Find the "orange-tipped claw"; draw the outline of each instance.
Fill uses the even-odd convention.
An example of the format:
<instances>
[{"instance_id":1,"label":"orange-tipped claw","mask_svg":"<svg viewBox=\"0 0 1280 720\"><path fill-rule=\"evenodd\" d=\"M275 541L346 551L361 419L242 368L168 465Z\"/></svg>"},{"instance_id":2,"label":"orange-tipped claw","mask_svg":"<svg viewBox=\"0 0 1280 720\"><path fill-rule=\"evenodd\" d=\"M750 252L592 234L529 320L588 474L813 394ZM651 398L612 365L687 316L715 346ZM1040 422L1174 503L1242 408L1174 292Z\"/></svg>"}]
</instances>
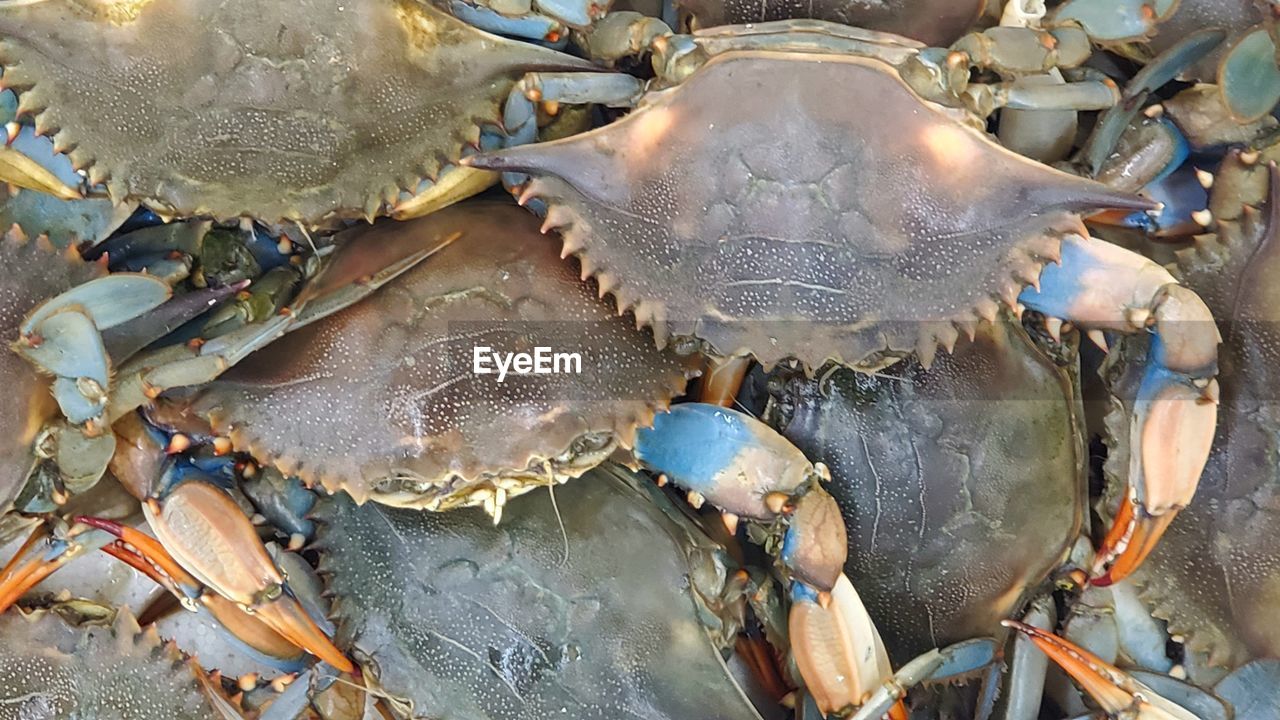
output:
<instances>
[{"instance_id":1,"label":"orange-tipped claw","mask_svg":"<svg viewBox=\"0 0 1280 720\"><path fill-rule=\"evenodd\" d=\"M149 524L165 547L182 566L212 590L254 615L278 634L344 672L353 672L354 666L315 623L296 600L284 590L284 577L269 556L255 528L225 492L211 485L200 482L186 482L171 490L162 505L155 499L146 500L143 505Z\"/></svg>"},{"instance_id":2,"label":"orange-tipped claw","mask_svg":"<svg viewBox=\"0 0 1280 720\"><path fill-rule=\"evenodd\" d=\"M81 546L71 542L62 553L54 554L47 552L32 556L40 542L49 536L48 527L42 524L36 528L5 567L0 572L0 612L6 611L23 595L82 552Z\"/></svg>"},{"instance_id":3,"label":"orange-tipped claw","mask_svg":"<svg viewBox=\"0 0 1280 720\"><path fill-rule=\"evenodd\" d=\"M1160 516L1152 516L1139 506L1135 505L1129 498L1124 498L1111 528L1098 551L1091 584L1102 587L1106 587L1126 578L1137 569L1154 548L1178 512L1173 509Z\"/></svg>"},{"instance_id":4,"label":"orange-tipped claw","mask_svg":"<svg viewBox=\"0 0 1280 720\"><path fill-rule=\"evenodd\" d=\"M1002 624L1026 635L1033 643L1066 672L1090 695L1109 716L1131 718L1135 720L1198 720L1194 714L1160 696L1143 684L1117 668L1103 661L1088 651L1056 635L1017 621L1005 620Z\"/></svg>"},{"instance_id":5,"label":"orange-tipped claw","mask_svg":"<svg viewBox=\"0 0 1280 720\"><path fill-rule=\"evenodd\" d=\"M224 492L205 483L187 482L175 489L162 509L154 499L143 504L150 524L161 541L115 523L86 517L80 520L107 531L126 541L180 585L204 586L246 611L281 637L345 672L353 672L354 666L305 612L299 603L284 590L284 578L271 560L251 523ZM219 618L230 629L242 624L229 619ZM213 612L218 601L201 601ZM266 641L241 638L255 647Z\"/></svg>"},{"instance_id":6,"label":"orange-tipped claw","mask_svg":"<svg viewBox=\"0 0 1280 720\"><path fill-rule=\"evenodd\" d=\"M283 595L275 600L254 608L254 616L285 639L302 648L341 671L347 673L352 673L355 669L354 664L334 645L330 639L315 623L297 600L288 595Z\"/></svg>"},{"instance_id":7,"label":"orange-tipped claw","mask_svg":"<svg viewBox=\"0 0 1280 720\"><path fill-rule=\"evenodd\" d=\"M299 646L285 638L254 616L244 612L232 602L213 593L201 592L199 601L227 631L257 651L270 657L288 659L298 656L303 652ZM158 552L164 559L158 562L140 552L135 552L125 540L120 540L102 548L103 551L136 569L169 591L186 605L189 601L187 591L179 587L164 568L171 566L173 562L158 544L148 548L147 552ZM140 615L139 624L145 624ZM178 572L185 574L179 567Z\"/></svg>"},{"instance_id":8,"label":"orange-tipped claw","mask_svg":"<svg viewBox=\"0 0 1280 720\"><path fill-rule=\"evenodd\" d=\"M178 564L160 542L140 531L113 521L87 516L78 516L76 521L108 532L133 549L133 552L117 543L104 547L104 551L125 562L176 594L184 597L183 588L193 590L202 584Z\"/></svg>"}]
</instances>

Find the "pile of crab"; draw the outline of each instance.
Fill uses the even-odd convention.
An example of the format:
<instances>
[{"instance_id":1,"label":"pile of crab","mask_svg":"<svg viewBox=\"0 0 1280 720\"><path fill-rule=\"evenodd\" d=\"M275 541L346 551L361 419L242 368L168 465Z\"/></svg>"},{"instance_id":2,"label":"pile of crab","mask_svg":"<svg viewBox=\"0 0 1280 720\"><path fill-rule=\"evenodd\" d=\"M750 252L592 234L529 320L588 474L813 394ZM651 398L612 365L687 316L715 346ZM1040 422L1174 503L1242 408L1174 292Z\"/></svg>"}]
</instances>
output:
<instances>
[{"instance_id":1,"label":"pile of crab","mask_svg":"<svg viewBox=\"0 0 1280 720\"><path fill-rule=\"evenodd\" d=\"M1271 0L663 0L299 0L0 0L0 337L0 657L0 718L521 719L1113 718L1280 720L1280 394L1280 283L1280 171L1280 5Z\"/></svg>"}]
</instances>

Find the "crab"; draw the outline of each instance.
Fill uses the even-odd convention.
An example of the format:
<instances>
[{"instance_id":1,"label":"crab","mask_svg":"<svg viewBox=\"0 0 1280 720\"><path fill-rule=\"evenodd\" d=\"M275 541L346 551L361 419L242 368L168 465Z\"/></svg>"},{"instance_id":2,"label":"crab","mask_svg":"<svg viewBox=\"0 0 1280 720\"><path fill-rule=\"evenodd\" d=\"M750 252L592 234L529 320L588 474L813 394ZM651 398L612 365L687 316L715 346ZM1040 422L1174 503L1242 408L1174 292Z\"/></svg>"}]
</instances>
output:
<instances>
[{"instance_id":1,"label":"crab","mask_svg":"<svg viewBox=\"0 0 1280 720\"><path fill-rule=\"evenodd\" d=\"M359 263L333 283L360 276L366 268L447 239L451 244L380 292L344 312L293 333L287 343L259 351L229 373L201 389L190 406L237 449L331 491L394 505L439 510L481 504L498 519L506 498L576 476L634 440L634 433L682 391L696 370L693 359L656 351L646 336L618 321L610 308L557 257L555 245L539 235L537 221L510 203L479 201L450 208L409 224L377 224L348 244ZM583 354L583 361L554 373L498 374L498 361L477 348L503 353L534 352L538 348Z\"/></svg>"},{"instance_id":2,"label":"crab","mask_svg":"<svg viewBox=\"0 0 1280 720\"><path fill-rule=\"evenodd\" d=\"M510 501L503 524L495 526L474 509L436 515L369 504L358 506L342 495L320 501L314 515L319 529L315 547L334 602L339 644L350 645L372 687L385 694L397 717L541 718L561 714L576 718L618 717L759 719L747 690L724 661L742 618L743 580L725 551L648 479L607 464L584 474L567 493L549 489Z\"/></svg>"},{"instance_id":3,"label":"crab","mask_svg":"<svg viewBox=\"0 0 1280 720\"><path fill-rule=\"evenodd\" d=\"M980 327L973 343L961 340L953 355L939 357L929 371L911 361L872 376L832 365L810 380L795 372L776 371L770 380L772 396L769 420L808 457L825 464L833 475L828 487L848 528L848 559L845 569L884 636L891 660L901 663L926 650L973 637L1001 634L1000 621L1020 610L1062 564L1084 525L1086 459L1078 393L1068 371L1048 358L1016 322L1006 319Z\"/></svg>"},{"instance_id":4,"label":"crab","mask_svg":"<svg viewBox=\"0 0 1280 720\"><path fill-rule=\"evenodd\" d=\"M195 662L167 643L162 643L154 629L143 631L127 608L109 608L85 602L67 602L28 613L13 611L0 615L0 634L6 639L0 650L0 704L9 718L93 717L103 720L200 720L241 717L237 709Z\"/></svg>"},{"instance_id":5,"label":"crab","mask_svg":"<svg viewBox=\"0 0 1280 720\"><path fill-rule=\"evenodd\" d=\"M158 544L116 522L85 515L73 519L98 531L87 539L57 538L51 549L32 541L9 565L0 584L0 608L76 556L116 537L142 552L130 564L163 567L167 586L188 604L202 603L226 626L246 608L266 631L346 672L353 668L304 610L243 512L203 472L180 472L160 459L180 441L156 439L131 411L162 390L193 382L190 367L216 374L271 338L300 325L285 359L261 351L232 375L184 398L173 398L172 417L188 411L228 434L227 448L251 452L264 463L357 498L441 510L463 505L484 505L497 522L508 497L574 477L607 457L682 389L694 370L690 359L658 352L642 333L617 321L591 288L570 273L530 216L510 203L475 202L453 207L411 224L388 223L353 231L306 284L289 311L201 344L172 346L140 354L124 365L103 416L114 451L112 469L138 499ZM482 341L511 353L543 346L583 349L592 360L554 375L517 375L495 378L472 374L472 347ZM49 302L62 310L36 309L37 319L93 307L73 291ZM37 346L55 345L71 357L85 348L43 335ZM270 416L278 411L303 422L279 427ZM347 415L339 425L318 422L338 410ZM451 348L453 364L439 365L441 347ZM351 301L371 293L367 301L344 310ZM407 270L431 252L432 261Z\"/></svg>"},{"instance_id":6,"label":"crab","mask_svg":"<svg viewBox=\"0 0 1280 720\"><path fill-rule=\"evenodd\" d=\"M269 222L288 220L312 226L337 217L422 214L484 188L494 176L455 168L463 152L479 144L482 124L500 126L501 105L516 79L530 69L562 70L591 67L583 61L545 48L487 35L427 3L408 0L278 6L250 1L168 0L87 5L69 0L45 0L0 8L0 65L4 65L3 86L19 90L19 114L34 117L35 131L52 136L53 146L86 173L89 187L103 185L113 201L138 200L169 216L251 217Z\"/></svg>"},{"instance_id":7,"label":"crab","mask_svg":"<svg viewBox=\"0 0 1280 720\"><path fill-rule=\"evenodd\" d=\"M1217 329L1205 304L1161 267L1140 256L1089 236L1077 213L1095 209L1149 210L1151 202L1044 166L1005 150L943 108L922 98L888 62L852 53L866 50L839 27L810 22L764 24L664 39L654 44L657 75L633 112L609 126L565 139L468 158L473 167L534 175L520 197L547 203L546 226L562 233L565 253L578 255L583 267L664 344L691 345L721 357L749 356L768 366L790 358L812 370L831 360L872 372L915 353L925 366L982 322L993 322L1001 304L1072 322L1105 343L1104 333L1153 333L1158 341L1131 431L1139 464L1130 479L1136 513L1101 555L1119 564L1115 576L1137 564L1193 493L1214 432ZM545 99L573 88L576 98L590 97L595 78L569 74L542 78Z\"/></svg>"}]
</instances>

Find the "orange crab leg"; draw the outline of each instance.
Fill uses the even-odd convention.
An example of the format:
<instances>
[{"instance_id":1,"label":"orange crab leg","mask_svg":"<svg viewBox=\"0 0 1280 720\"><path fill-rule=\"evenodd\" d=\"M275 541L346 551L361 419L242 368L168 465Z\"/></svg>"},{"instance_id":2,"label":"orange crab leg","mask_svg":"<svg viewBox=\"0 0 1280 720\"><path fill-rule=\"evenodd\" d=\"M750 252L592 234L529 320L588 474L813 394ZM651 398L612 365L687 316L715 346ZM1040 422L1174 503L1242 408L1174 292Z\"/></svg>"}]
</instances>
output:
<instances>
[{"instance_id":1,"label":"orange crab leg","mask_svg":"<svg viewBox=\"0 0 1280 720\"><path fill-rule=\"evenodd\" d=\"M1001 623L1026 635L1033 643L1066 672L1091 696L1110 717L1124 717L1139 720L1197 720L1195 715L1160 696L1124 672L1100 659L1088 651L1063 638L1035 627L1012 620L1006 620Z\"/></svg>"},{"instance_id":2,"label":"orange crab leg","mask_svg":"<svg viewBox=\"0 0 1280 720\"><path fill-rule=\"evenodd\" d=\"M262 654L277 658L289 658L297 655L303 650L253 616L243 612L228 600L218 595L206 592L200 594L199 601L227 631ZM185 600L187 596L177 585L186 581L172 579L163 568L173 567L188 579L195 581L177 566L157 542L154 546L161 554L154 558L132 551L125 540L118 540L110 545L103 547L103 551L129 565L145 575L180 599Z\"/></svg>"}]
</instances>

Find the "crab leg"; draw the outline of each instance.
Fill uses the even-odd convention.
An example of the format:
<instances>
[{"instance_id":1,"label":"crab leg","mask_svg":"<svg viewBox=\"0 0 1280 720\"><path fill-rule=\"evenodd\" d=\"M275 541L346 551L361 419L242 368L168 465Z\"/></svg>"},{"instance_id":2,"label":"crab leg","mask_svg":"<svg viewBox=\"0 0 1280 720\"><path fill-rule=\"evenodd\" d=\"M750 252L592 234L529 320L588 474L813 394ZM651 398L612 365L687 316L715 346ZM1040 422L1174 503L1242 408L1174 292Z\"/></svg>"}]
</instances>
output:
<instances>
[{"instance_id":1,"label":"crab leg","mask_svg":"<svg viewBox=\"0 0 1280 720\"><path fill-rule=\"evenodd\" d=\"M728 407L733 405L751 364L751 359L743 356L723 359L711 358L707 359L707 368L703 376L700 397L702 402Z\"/></svg>"},{"instance_id":2,"label":"crab leg","mask_svg":"<svg viewBox=\"0 0 1280 720\"><path fill-rule=\"evenodd\" d=\"M1079 685L1095 699L1108 716L1130 718L1137 720L1199 720L1195 714L1169 701L1141 682L1076 645L1049 632L1012 620L1005 620L1003 624L1022 633L1074 678Z\"/></svg>"},{"instance_id":3,"label":"crab leg","mask_svg":"<svg viewBox=\"0 0 1280 720\"><path fill-rule=\"evenodd\" d=\"M84 197L79 189L81 180L72 167L69 159L56 153L51 139L36 135L34 128L10 123L7 127L7 141L0 149L0 182L6 182L16 186L49 194L63 200L76 200Z\"/></svg>"},{"instance_id":4,"label":"crab leg","mask_svg":"<svg viewBox=\"0 0 1280 720\"><path fill-rule=\"evenodd\" d=\"M1207 307L1197 295L1177 283L1167 270L1138 254L1086 236L1071 236L1062 241L1060 265L1047 265L1039 279L1039 286L1022 291L1019 302L1050 317L1069 321L1086 330L1131 333L1152 331L1147 370L1138 388L1131 428L1130 490L1100 551L1094 570L1096 584L1111 584L1130 574L1147 556L1176 514L1193 496L1207 458L1216 427L1218 387L1216 379L1219 332Z\"/></svg>"},{"instance_id":5,"label":"crab leg","mask_svg":"<svg viewBox=\"0 0 1280 720\"><path fill-rule=\"evenodd\" d=\"M793 602L789 621L793 653L803 678L824 714L860 706L864 696L893 675L884 646L869 616L843 571L848 543L838 507L819 482L827 477L825 466L811 464L801 452L765 424L743 413L704 403L681 404L655 418L654 427L638 432L634 453L641 463L687 489L695 502L708 501L727 513L766 523L785 520L787 525L779 557L791 576Z\"/></svg>"}]
</instances>

